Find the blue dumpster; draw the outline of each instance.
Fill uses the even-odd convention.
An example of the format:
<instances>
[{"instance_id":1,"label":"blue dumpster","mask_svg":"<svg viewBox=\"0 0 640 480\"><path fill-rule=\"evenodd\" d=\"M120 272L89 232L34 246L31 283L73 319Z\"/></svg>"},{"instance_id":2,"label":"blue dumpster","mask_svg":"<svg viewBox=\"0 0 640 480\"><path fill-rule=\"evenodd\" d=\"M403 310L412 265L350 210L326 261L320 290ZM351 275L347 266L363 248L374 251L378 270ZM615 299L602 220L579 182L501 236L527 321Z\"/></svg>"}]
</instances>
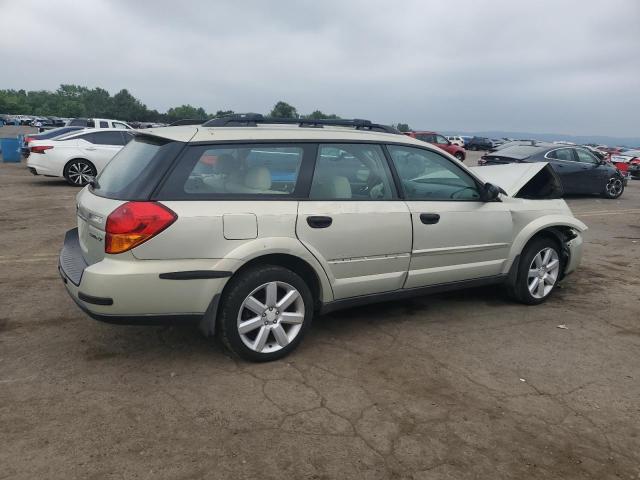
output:
<instances>
[{"instance_id":1,"label":"blue dumpster","mask_svg":"<svg viewBox=\"0 0 640 480\"><path fill-rule=\"evenodd\" d=\"M19 163L21 160L20 142L19 142L18 138L4 138L0 140L2 153L2 157L4 162L14 162Z\"/></svg>"}]
</instances>

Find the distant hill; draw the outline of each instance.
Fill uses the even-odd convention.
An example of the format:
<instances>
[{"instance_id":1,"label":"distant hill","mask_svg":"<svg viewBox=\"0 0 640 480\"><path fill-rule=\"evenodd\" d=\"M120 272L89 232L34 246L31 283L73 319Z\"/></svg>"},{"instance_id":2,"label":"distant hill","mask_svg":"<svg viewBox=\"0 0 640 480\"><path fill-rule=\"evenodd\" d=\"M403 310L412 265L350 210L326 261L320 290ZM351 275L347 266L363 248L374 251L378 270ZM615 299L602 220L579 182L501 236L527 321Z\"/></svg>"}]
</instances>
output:
<instances>
[{"instance_id":1,"label":"distant hill","mask_svg":"<svg viewBox=\"0 0 640 480\"><path fill-rule=\"evenodd\" d=\"M582 136L557 134L553 133L510 132L506 131L483 131L465 132L446 130L440 131L446 135L472 135L494 138L498 138L531 139L543 141L566 141L578 144L585 144L589 143L602 144L610 146L640 147L640 137L616 137L597 135L586 135Z\"/></svg>"}]
</instances>

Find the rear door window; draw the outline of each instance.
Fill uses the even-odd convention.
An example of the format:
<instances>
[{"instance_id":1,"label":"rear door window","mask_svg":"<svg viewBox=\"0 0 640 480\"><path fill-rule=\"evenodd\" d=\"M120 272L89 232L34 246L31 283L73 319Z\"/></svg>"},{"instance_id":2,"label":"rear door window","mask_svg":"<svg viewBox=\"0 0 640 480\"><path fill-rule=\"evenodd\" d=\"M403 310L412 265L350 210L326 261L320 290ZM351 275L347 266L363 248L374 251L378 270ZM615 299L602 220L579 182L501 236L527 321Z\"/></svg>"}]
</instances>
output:
<instances>
[{"instance_id":1,"label":"rear door window","mask_svg":"<svg viewBox=\"0 0 640 480\"><path fill-rule=\"evenodd\" d=\"M148 199L167 169L183 148L185 144L160 138L143 135L138 135L116 154L96 179L95 185L91 190L97 195L109 198L125 200L144 200ZM121 132L112 132L118 134Z\"/></svg>"},{"instance_id":2,"label":"rear door window","mask_svg":"<svg viewBox=\"0 0 640 480\"><path fill-rule=\"evenodd\" d=\"M580 149L574 149L575 152L577 156L577 160L582 163L593 164L597 164L598 160L590 153L584 150Z\"/></svg>"},{"instance_id":3,"label":"rear door window","mask_svg":"<svg viewBox=\"0 0 640 480\"><path fill-rule=\"evenodd\" d=\"M104 132L99 132L93 133L94 139L94 143L102 145L124 145L124 140L122 136L121 132L115 131L106 131Z\"/></svg>"},{"instance_id":4,"label":"rear door window","mask_svg":"<svg viewBox=\"0 0 640 480\"><path fill-rule=\"evenodd\" d=\"M310 157L315 147L308 144L293 145L281 144L237 144L232 145L217 145L189 147L165 182L159 194L160 198L177 199L202 198L285 198L292 195L301 196L299 180L304 158Z\"/></svg>"},{"instance_id":5,"label":"rear door window","mask_svg":"<svg viewBox=\"0 0 640 480\"><path fill-rule=\"evenodd\" d=\"M435 136L431 134L419 134L415 137L419 140L430 143L435 143Z\"/></svg>"},{"instance_id":6,"label":"rear door window","mask_svg":"<svg viewBox=\"0 0 640 480\"><path fill-rule=\"evenodd\" d=\"M63 140L83 140L87 142L95 144L97 142L95 138L95 134L93 133L86 133L86 134L70 137L72 138L66 138Z\"/></svg>"},{"instance_id":7,"label":"rear door window","mask_svg":"<svg viewBox=\"0 0 640 480\"><path fill-rule=\"evenodd\" d=\"M576 161L573 154L573 150L569 148L560 149L554 150L548 153L547 156L549 158L565 161Z\"/></svg>"},{"instance_id":8,"label":"rear door window","mask_svg":"<svg viewBox=\"0 0 640 480\"><path fill-rule=\"evenodd\" d=\"M320 145L311 186L310 200L382 200L391 199L395 194L391 177L382 148L378 145L353 144Z\"/></svg>"},{"instance_id":9,"label":"rear door window","mask_svg":"<svg viewBox=\"0 0 640 480\"><path fill-rule=\"evenodd\" d=\"M99 124L100 124L100 128L109 128L108 122L104 121L100 121Z\"/></svg>"}]
</instances>

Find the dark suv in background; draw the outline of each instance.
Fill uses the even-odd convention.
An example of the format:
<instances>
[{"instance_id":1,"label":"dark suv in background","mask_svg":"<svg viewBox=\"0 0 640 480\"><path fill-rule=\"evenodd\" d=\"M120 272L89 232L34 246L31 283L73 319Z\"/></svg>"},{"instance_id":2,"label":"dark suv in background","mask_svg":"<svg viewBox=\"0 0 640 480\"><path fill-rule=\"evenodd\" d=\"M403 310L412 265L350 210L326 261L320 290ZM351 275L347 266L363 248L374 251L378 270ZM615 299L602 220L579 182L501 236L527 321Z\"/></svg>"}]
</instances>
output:
<instances>
[{"instance_id":1,"label":"dark suv in background","mask_svg":"<svg viewBox=\"0 0 640 480\"><path fill-rule=\"evenodd\" d=\"M481 150L488 151L494 147L494 143L489 138L483 137L474 136L466 145L466 149L476 151Z\"/></svg>"}]
</instances>

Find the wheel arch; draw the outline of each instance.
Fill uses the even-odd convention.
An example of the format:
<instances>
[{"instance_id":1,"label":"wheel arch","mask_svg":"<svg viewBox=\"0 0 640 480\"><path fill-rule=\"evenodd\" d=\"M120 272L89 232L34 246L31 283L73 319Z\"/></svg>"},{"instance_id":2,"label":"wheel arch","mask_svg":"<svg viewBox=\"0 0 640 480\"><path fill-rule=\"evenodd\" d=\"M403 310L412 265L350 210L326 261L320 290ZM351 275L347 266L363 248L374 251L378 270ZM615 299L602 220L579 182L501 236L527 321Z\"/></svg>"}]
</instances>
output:
<instances>
[{"instance_id":1,"label":"wheel arch","mask_svg":"<svg viewBox=\"0 0 640 480\"><path fill-rule=\"evenodd\" d=\"M321 280L316 271L307 261L297 256L287 253L269 253L257 256L243 263L234 273L223 289L221 295L224 296L225 291L231 280L246 271L256 266L271 265L282 266L292 271L300 276L307 284L312 293L316 305L313 306L317 308L322 301L323 295L323 286Z\"/></svg>"},{"instance_id":2,"label":"wheel arch","mask_svg":"<svg viewBox=\"0 0 640 480\"><path fill-rule=\"evenodd\" d=\"M71 158L65 162L64 167L65 171L71 162L72 163L74 161L81 160L86 162L90 164L94 169L96 168L94 163L90 160L86 158L78 156Z\"/></svg>"},{"instance_id":3,"label":"wheel arch","mask_svg":"<svg viewBox=\"0 0 640 480\"><path fill-rule=\"evenodd\" d=\"M531 242L539 238L549 238L558 244L563 261L564 267L568 265L570 257L570 250L566 247L566 243L588 228L586 225L572 216L553 216L552 218L544 217L532 222L520 231L512 245L509 257L511 261L507 266L505 272L509 274L509 280L513 279L517 274L519 259L522 253ZM560 278L565 275L564 268L560 271Z\"/></svg>"},{"instance_id":4,"label":"wheel arch","mask_svg":"<svg viewBox=\"0 0 640 480\"><path fill-rule=\"evenodd\" d=\"M219 306L232 280L249 269L261 265L275 265L287 268L299 275L308 285L314 298L314 310L318 311L321 305L333 299L333 292L327 277L319 263L315 262L310 258L304 258L289 251L272 251L263 249L260 253L244 259L238 267L233 269L233 273L226 283L220 293L214 296L200 324L200 329L207 335L213 335L217 329L218 313Z\"/></svg>"},{"instance_id":5,"label":"wheel arch","mask_svg":"<svg viewBox=\"0 0 640 480\"><path fill-rule=\"evenodd\" d=\"M97 169L94 163L90 160L86 158L82 157L73 157L65 162L62 171L64 177L67 178L67 170L70 164L75 161L81 160L88 163L88 164L92 166L97 176Z\"/></svg>"}]
</instances>

